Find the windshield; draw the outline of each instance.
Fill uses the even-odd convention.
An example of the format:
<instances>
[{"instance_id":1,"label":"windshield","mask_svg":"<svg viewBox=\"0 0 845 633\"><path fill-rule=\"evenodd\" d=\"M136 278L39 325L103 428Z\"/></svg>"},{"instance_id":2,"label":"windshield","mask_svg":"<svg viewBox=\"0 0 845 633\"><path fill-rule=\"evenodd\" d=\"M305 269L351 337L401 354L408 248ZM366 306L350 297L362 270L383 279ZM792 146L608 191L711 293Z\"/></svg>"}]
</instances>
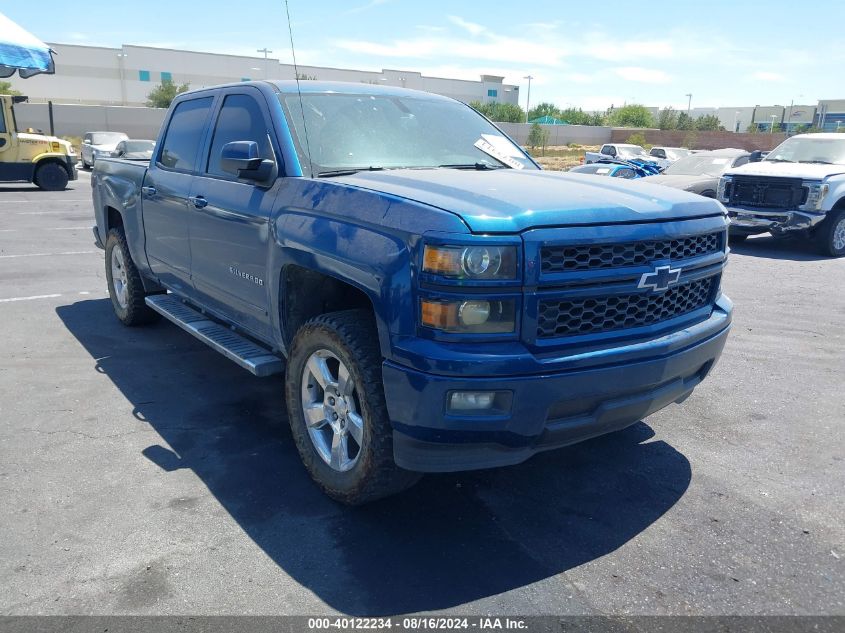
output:
<instances>
[{"instance_id":1,"label":"windshield","mask_svg":"<svg viewBox=\"0 0 845 633\"><path fill-rule=\"evenodd\" d=\"M125 151L130 153L141 152L148 152L154 149L155 142L148 140L134 140L124 142Z\"/></svg>"},{"instance_id":2,"label":"windshield","mask_svg":"<svg viewBox=\"0 0 845 633\"><path fill-rule=\"evenodd\" d=\"M127 138L125 134L119 133L100 132L91 134L91 145L102 145L115 144Z\"/></svg>"},{"instance_id":3,"label":"windshield","mask_svg":"<svg viewBox=\"0 0 845 633\"><path fill-rule=\"evenodd\" d=\"M706 175L713 176L719 176L733 163L733 158L713 156L708 157L692 155L678 160L669 166L663 173L665 175L675 175L698 176Z\"/></svg>"},{"instance_id":4,"label":"windshield","mask_svg":"<svg viewBox=\"0 0 845 633\"><path fill-rule=\"evenodd\" d=\"M769 153L764 160L772 162L791 162L833 164L845 164L845 134L842 139L821 138L809 136L805 137L794 137L786 140Z\"/></svg>"},{"instance_id":5,"label":"windshield","mask_svg":"<svg viewBox=\"0 0 845 633\"><path fill-rule=\"evenodd\" d=\"M649 159L651 158L645 151L642 147L638 146L617 146L618 152L618 156L624 158L639 158L641 157Z\"/></svg>"},{"instance_id":6,"label":"windshield","mask_svg":"<svg viewBox=\"0 0 845 633\"><path fill-rule=\"evenodd\" d=\"M410 167L440 167L495 168L499 167L536 168L517 146L474 110L458 102L415 97L384 95L328 94L302 94L302 107L298 95L283 95L281 99L288 117L293 123L301 162L305 167L309 164L308 153L315 175L333 171L379 169Z\"/></svg>"}]
</instances>

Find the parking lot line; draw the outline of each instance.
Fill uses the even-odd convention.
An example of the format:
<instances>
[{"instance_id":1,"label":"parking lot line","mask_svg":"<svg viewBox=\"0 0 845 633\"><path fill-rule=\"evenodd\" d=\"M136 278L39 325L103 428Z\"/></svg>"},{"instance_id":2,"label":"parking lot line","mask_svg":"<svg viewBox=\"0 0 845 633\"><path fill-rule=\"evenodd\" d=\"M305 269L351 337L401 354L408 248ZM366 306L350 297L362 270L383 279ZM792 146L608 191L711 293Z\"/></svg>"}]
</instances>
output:
<instances>
[{"instance_id":1,"label":"parking lot line","mask_svg":"<svg viewBox=\"0 0 845 633\"><path fill-rule=\"evenodd\" d=\"M0 299L0 303L4 303L24 301L51 298L56 298L62 296L61 294L47 294L45 295L39 295L24 297L14 297L10 298Z\"/></svg>"},{"instance_id":2,"label":"parking lot line","mask_svg":"<svg viewBox=\"0 0 845 633\"><path fill-rule=\"evenodd\" d=\"M43 299L56 298L72 294L83 296L88 296L94 294L89 291L81 291L77 293L59 293L39 295L21 297L1 298L0 303L9 303Z\"/></svg>"},{"instance_id":3,"label":"parking lot line","mask_svg":"<svg viewBox=\"0 0 845 633\"><path fill-rule=\"evenodd\" d=\"M91 226L84 226L80 227L52 227L39 229L42 230L50 231L63 230L91 230ZM13 232L32 232L28 229L0 229L0 233Z\"/></svg>"},{"instance_id":4,"label":"parking lot line","mask_svg":"<svg viewBox=\"0 0 845 633\"><path fill-rule=\"evenodd\" d=\"M53 198L35 199L22 199L0 200L0 204L30 203L54 203L77 202L87 202L92 200L89 196L88 198L74 199Z\"/></svg>"},{"instance_id":5,"label":"parking lot line","mask_svg":"<svg viewBox=\"0 0 845 633\"><path fill-rule=\"evenodd\" d=\"M32 257L49 256L71 255L92 254L99 252L90 250L88 251L73 251L54 253L36 253L28 254L6 255L0 255L0 258L4 259Z\"/></svg>"}]
</instances>

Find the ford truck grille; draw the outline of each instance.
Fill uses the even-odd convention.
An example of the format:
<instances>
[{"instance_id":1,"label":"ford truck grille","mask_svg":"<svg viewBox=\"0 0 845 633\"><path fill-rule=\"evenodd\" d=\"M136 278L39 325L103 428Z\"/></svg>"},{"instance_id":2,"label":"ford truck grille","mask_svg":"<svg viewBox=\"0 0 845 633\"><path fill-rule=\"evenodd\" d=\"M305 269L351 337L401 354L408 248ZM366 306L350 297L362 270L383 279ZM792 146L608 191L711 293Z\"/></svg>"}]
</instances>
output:
<instances>
[{"instance_id":1,"label":"ford truck grille","mask_svg":"<svg viewBox=\"0 0 845 633\"><path fill-rule=\"evenodd\" d=\"M806 202L808 191L802 184L801 179L789 178L745 176L735 175L727 186L725 194L730 205L751 206L778 209L788 209L798 207Z\"/></svg>"},{"instance_id":2,"label":"ford truck grille","mask_svg":"<svg viewBox=\"0 0 845 633\"><path fill-rule=\"evenodd\" d=\"M549 246L541 248L541 268L543 273L552 273L640 266L658 260L670 259L675 261L717 252L721 249L719 233L711 233L678 239L634 242L614 244Z\"/></svg>"},{"instance_id":3,"label":"ford truck grille","mask_svg":"<svg viewBox=\"0 0 845 633\"><path fill-rule=\"evenodd\" d=\"M713 299L713 290L719 275L679 284L662 293L645 294L641 293L606 296L582 299L543 299L538 303L537 339L543 339L604 332L650 325L690 313L709 304Z\"/></svg>"}]
</instances>

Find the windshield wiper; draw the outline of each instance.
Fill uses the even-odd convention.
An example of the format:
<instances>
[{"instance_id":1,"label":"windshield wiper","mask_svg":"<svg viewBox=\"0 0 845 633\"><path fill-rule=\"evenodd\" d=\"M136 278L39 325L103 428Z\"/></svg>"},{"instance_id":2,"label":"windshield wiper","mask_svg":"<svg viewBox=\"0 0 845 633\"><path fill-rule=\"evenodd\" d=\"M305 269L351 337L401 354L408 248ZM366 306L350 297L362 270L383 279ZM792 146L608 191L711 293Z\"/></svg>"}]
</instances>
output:
<instances>
[{"instance_id":1,"label":"windshield wiper","mask_svg":"<svg viewBox=\"0 0 845 633\"><path fill-rule=\"evenodd\" d=\"M808 164L834 164L830 161L822 160L805 160L803 161L799 161L797 162Z\"/></svg>"},{"instance_id":2,"label":"windshield wiper","mask_svg":"<svg viewBox=\"0 0 845 633\"><path fill-rule=\"evenodd\" d=\"M455 164L443 164L438 166L439 168L458 169L464 169L468 170L472 169L481 171L486 170L493 170L502 168L502 167L484 162L475 162L477 163Z\"/></svg>"},{"instance_id":3,"label":"windshield wiper","mask_svg":"<svg viewBox=\"0 0 845 633\"><path fill-rule=\"evenodd\" d=\"M354 168L333 170L321 171L317 173L317 177L327 177L352 175L362 171L380 171L385 169L383 167L375 166L371 166L369 167Z\"/></svg>"},{"instance_id":4,"label":"windshield wiper","mask_svg":"<svg viewBox=\"0 0 845 633\"><path fill-rule=\"evenodd\" d=\"M774 158L768 159L770 158L765 158L764 161L767 162L780 162L791 163L795 161L793 161L785 159Z\"/></svg>"}]
</instances>

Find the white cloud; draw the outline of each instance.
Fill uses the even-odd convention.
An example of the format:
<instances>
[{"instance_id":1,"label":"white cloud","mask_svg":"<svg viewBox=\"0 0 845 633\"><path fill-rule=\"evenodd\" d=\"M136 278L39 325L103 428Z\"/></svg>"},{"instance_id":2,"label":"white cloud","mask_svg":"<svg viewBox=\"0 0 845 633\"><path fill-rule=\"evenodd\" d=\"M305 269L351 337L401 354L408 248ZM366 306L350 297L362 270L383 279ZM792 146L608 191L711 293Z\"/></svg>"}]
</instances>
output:
<instances>
[{"instance_id":1,"label":"white cloud","mask_svg":"<svg viewBox=\"0 0 845 633\"><path fill-rule=\"evenodd\" d=\"M478 36L486 30L484 26L474 23L465 20L458 16L450 15L446 17L454 24L464 29L474 36Z\"/></svg>"},{"instance_id":2,"label":"white cloud","mask_svg":"<svg viewBox=\"0 0 845 633\"><path fill-rule=\"evenodd\" d=\"M671 81L671 77L665 72L661 70L638 67L619 67L612 70L619 77L628 81L656 84L667 83Z\"/></svg>"},{"instance_id":3,"label":"white cloud","mask_svg":"<svg viewBox=\"0 0 845 633\"><path fill-rule=\"evenodd\" d=\"M784 81L783 75L777 73L764 71L759 71L753 74L753 78L761 81L772 82L777 82Z\"/></svg>"}]
</instances>

